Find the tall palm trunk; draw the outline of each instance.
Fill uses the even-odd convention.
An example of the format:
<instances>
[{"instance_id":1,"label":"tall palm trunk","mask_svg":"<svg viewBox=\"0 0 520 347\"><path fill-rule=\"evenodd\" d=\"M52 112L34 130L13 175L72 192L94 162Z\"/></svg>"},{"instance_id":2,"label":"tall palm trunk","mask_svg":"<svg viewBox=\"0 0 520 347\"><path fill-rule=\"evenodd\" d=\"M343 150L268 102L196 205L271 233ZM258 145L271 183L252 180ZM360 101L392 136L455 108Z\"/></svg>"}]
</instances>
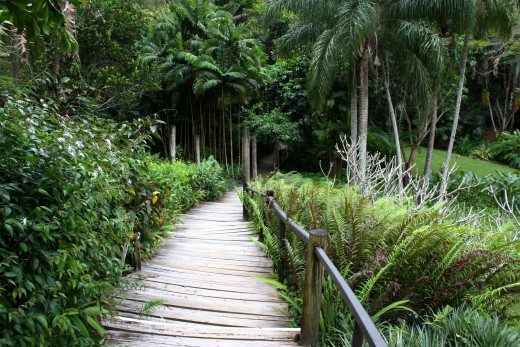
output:
<instances>
[{"instance_id":1,"label":"tall palm trunk","mask_svg":"<svg viewBox=\"0 0 520 347\"><path fill-rule=\"evenodd\" d=\"M425 163L423 175L428 182L431 169L431 162L433 153L435 138L436 126L438 114L438 104L439 100L438 91L438 86L435 80L433 87L433 108L431 120L429 137L428 146Z\"/></svg>"},{"instance_id":2,"label":"tall palm trunk","mask_svg":"<svg viewBox=\"0 0 520 347\"><path fill-rule=\"evenodd\" d=\"M365 49L360 66L360 94L359 125L359 157L358 167L359 179L358 183L362 186L362 191L364 191L366 167L367 143L368 119L368 76L369 72L368 59L368 50Z\"/></svg>"},{"instance_id":3,"label":"tall palm trunk","mask_svg":"<svg viewBox=\"0 0 520 347\"><path fill-rule=\"evenodd\" d=\"M385 70L385 62L381 66L382 70L384 85L388 104L389 108L390 116L392 123L396 148L396 153L398 169L399 177L398 183L398 187L399 201L401 202L403 198L403 180L402 159L400 149L400 144L399 133L395 113L390 91L389 84L389 77Z\"/></svg>"},{"instance_id":4,"label":"tall palm trunk","mask_svg":"<svg viewBox=\"0 0 520 347\"><path fill-rule=\"evenodd\" d=\"M468 49L469 37L469 31L470 27L467 23L464 43L463 54L461 64L461 69L458 89L455 112L453 122L452 129L447 152L446 159L444 165L444 169L441 182L440 193L442 198L446 193L448 177L448 174L450 170L450 161L456 135L457 130L463 91L466 66Z\"/></svg>"},{"instance_id":5,"label":"tall palm trunk","mask_svg":"<svg viewBox=\"0 0 520 347\"><path fill-rule=\"evenodd\" d=\"M356 146L358 138L358 105L357 84L356 71L354 67L352 79L351 88L351 110L350 114L351 120L350 118L351 128L351 143L355 146L352 148L357 148ZM354 177L351 178L352 185L356 186L357 182L357 178L354 173ZM354 168L357 164L357 153L354 153ZM352 171L355 172L355 170Z\"/></svg>"},{"instance_id":6,"label":"tall palm trunk","mask_svg":"<svg viewBox=\"0 0 520 347\"><path fill-rule=\"evenodd\" d=\"M354 69L351 86L351 117L350 121L351 125L351 143L357 143L358 123L358 106L357 97L358 99L357 91L357 87L356 70Z\"/></svg>"}]
</instances>

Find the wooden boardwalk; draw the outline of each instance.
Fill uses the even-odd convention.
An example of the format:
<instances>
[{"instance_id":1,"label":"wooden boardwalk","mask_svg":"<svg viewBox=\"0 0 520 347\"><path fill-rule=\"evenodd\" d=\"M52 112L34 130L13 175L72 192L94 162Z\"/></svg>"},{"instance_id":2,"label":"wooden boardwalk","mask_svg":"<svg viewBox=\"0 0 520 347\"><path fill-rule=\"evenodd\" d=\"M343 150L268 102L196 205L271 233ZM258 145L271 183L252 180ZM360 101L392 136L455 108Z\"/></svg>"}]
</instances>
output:
<instances>
[{"instance_id":1,"label":"wooden boardwalk","mask_svg":"<svg viewBox=\"0 0 520 347\"><path fill-rule=\"evenodd\" d=\"M145 287L139 290L132 290L123 294L125 298L117 308L118 317L103 322L108 334L108 342L118 345L143 346L297 346L294 340L300 328L288 328L289 322L282 310L288 307L273 286L252 276L271 277L272 261L248 238L254 236L248 223L242 221L242 206L236 192L230 192L216 202L204 203L189 211L173 233L174 238L168 238L165 244L158 249L153 259L143 264L142 271L128 276L129 280ZM148 316L140 316L139 312L147 301L159 299L166 301Z\"/></svg>"}]
</instances>

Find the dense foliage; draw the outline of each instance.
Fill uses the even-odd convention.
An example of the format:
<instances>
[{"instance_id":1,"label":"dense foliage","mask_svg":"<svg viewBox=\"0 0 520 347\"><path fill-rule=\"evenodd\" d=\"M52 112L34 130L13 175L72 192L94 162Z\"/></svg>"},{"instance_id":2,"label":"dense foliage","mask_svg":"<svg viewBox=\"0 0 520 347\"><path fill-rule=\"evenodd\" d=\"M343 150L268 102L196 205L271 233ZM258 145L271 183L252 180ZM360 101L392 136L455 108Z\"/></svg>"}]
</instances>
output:
<instances>
[{"instance_id":1,"label":"dense foliage","mask_svg":"<svg viewBox=\"0 0 520 347\"><path fill-rule=\"evenodd\" d=\"M359 195L352 187L334 188L327 182L320 184L295 174L277 175L264 183L257 182L256 186L259 190L274 189L277 202L287 212L288 216L306 229L326 229L329 234L328 254L370 314L377 316L386 311L384 318L395 321L400 315L395 309L410 309L423 317L449 305L456 306L465 302L474 303L479 307L502 314L518 297L518 273L520 264L517 258L520 247L507 232L483 233L465 226L455 225L439 212L441 205L418 209L401 207L390 198L381 195L373 204L370 197ZM288 274L287 285L298 299L302 294L304 271L304 247L302 242L289 231L286 244L280 244L276 235L278 224L277 216L273 213L264 222L261 202L255 206L260 209L255 215L255 223L264 236L265 242L260 244L273 258L275 264L284 264ZM325 323L322 327L322 336L333 336L342 319L347 319L348 311L338 294L330 285L325 285L322 312ZM489 294L501 292L499 299Z\"/></svg>"},{"instance_id":2,"label":"dense foliage","mask_svg":"<svg viewBox=\"0 0 520 347\"><path fill-rule=\"evenodd\" d=\"M223 191L223 183L218 165L210 161L199 167L178 163L173 165L145 155L146 142L157 125L148 119L119 124L86 114L82 117L71 118L59 114L57 105L46 104L43 100L33 101L21 95L26 101L7 96L0 110L0 213L2 217L0 255L3 260L0 264L0 344L16 346L25 345L92 345L103 332L97 318L110 304L109 296L114 288L122 283L121 274L126 262L132 262L131 256L123 257L122 252L125 243L131 243L140 233L145 249L158 243L160 227L176 216L173 212L181 212L197 203L198 199L213 198Z\"/></svg>"}]
</instances>

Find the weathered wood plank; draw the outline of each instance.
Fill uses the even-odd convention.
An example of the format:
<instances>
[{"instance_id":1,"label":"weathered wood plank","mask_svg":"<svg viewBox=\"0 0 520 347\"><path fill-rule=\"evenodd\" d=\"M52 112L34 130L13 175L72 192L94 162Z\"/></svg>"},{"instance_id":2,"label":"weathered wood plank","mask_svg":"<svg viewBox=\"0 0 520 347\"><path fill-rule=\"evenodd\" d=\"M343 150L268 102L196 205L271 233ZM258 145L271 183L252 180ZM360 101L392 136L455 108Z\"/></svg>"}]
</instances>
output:
<instances>
[{"instance_id":1,"label":"weathered wood plank","mask_svg":"<svg viewBox=\"0 0 520 347\"><path fill-rule=\"evenodd\" d=\"M269 341L247 340L239 340L211 339L189 338L172 337L153 334L142 334L113 330L109 332L108 341L110 343L122 344L128 346L160 346L181 346L190 347L194 346L201 347L217 347L221 346L232 347L264 347L278 346L282 347L291 346L299 346L295 343L287 341Z\"/></svg>"},{"instance_id":2,"label":"weathered wood plank","mask_svg":"<svg viewBox=\"0 0 520 347\"><path fill-rule=\"evenodd\" d=\"M128 300L145 302L152 300L161 299L165 301L163 305L166 307L173 306L182 308L199 309L206 309L217 312L223 312L249 314L263 315L267 316L286 317L280 310L287 309L288 304L279 302L277 303L272 302L268 304L264 302L237 300L225 298L204 297L196 295L172 293L163 291L156 289L146 288L145 290L139 291L130 291L121 296Z\"/></svg>"},{"instance_id":3,"label":"weathered wood plank","mask_svg":"<svg viewBox=\"0 0 520 347\"><path fill-rule=\"evenodd\" d=\"M230 292L233 293L242 293L248 295L258 294L259 295L264 295L272 297L279 298L278 294L274 288L270 288L266 289L257 287L254 285L241 285L237 284L230 287L228 283L215 283L203 281L199 278L198 280L188 279L180 277L176 277L175 284L186 288L190 288L214 291L224 293ZM161 276L146 276L141 279L135 278L127 278L131 281L135 281L137 284L151 282L171 285L171 278L165 278Z\"/></svg>"},{"instance_id":4,"label":"weathered wood plank","mask_svg":"<svg viewBox=\"0 0 520 347\"><path fill-rule=\"evenodd\" d=\"M192 309L180 308L171 306L169 307L160 307L150 314L152 317L161 318L182 322L187 322L223 326L252 327L274 327L287 326L289 322L287 318L271 316L267 317L262 315L242 314L222 312L215 312ZM118 311L125 311L134 313L139 311L143 307L143 303L130 300L124 300L118 307Z\"/></svg>"},{"instance_id":5,"label":"weathered wood plank","mask_svg":"<svg viewBox=\"0 0 520 347\"><path fill-rule=\"evenodd\" d=\"M268 262L272 265L272 261L264 255L258 256L251 256L232 253L224 254L226 253L205 252L202 250L196 250L194 251L190 250L179 249L175 250L175 255L187 255L191 257L196 258L212 259L224 261L236 261L249 262L253 264L258 263L263 263ZM165 256L171 253L169 249L163 246L160 250L156 251L155 256Z\"/></svg>"},{"instance_id":6,"label":"weathered wood plank","mask_svg":"<svg viewBox=\"0 0 520 347\"><path fill-rule=\"evenodd\" d=\"M265 341L294 340L295 336L299 333L299 329L291 328L255 328L233 327L205 326L198 328L192 325L186 326L167 322L147 321L143 319L137 319L125 317L120 317L115 320L106 320L102 323L108 328L132 332L157 334L167 336L218 339L243 340L260 340Z\"/></svg>"},{"instance_id":7,"label":"weathered wood plank","mask_svg":"<svg viewBox=\"0 0 520 347\"><path fill-rule=\"evenodd\" d=\"M146 279L147 280L131 280L135 283L145 285L147 289L154 289L172 293L198 295L196 296L219 298L226 298L234 300L253 301L260 301L264 303L280 303L285 301L281 297L270 294L247 292L241 292L229 291L227 286L222 286L220 290L200 288L193 287L181 284L162 283Z\"/></svg>"}]
</instances>

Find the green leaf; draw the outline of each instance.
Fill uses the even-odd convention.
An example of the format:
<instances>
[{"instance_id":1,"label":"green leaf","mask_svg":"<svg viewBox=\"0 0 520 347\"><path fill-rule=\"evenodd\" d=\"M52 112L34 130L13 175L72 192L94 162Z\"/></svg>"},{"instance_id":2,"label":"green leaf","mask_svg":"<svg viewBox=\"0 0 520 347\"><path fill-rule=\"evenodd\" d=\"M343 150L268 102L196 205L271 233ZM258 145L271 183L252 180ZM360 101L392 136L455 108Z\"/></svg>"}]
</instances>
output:
<instances>
[{"instance_id":1,"label":"green leaf","mask_svg":"<svg viewBox=\"0 0 520 347\"><path fill-rule=\"evenodd\" d=\"M395 302L385 307L372 316L371 318L373 322L376 322L380 316L381 316L385 313L391 310L405 310L410 312L414 312L413 310L403 305L404 304L410 301L408 300L404 300L396 302Z\"/></svg>"},{"instance_id":2,"label":"green leaf","mask_svg":"<svg viewBox=\"0 0 520 347\"><path fill-rule=\"evenodd\" d=\"M253 276L251 277L271 284L285 291L287 291L287 287L283 284L278 281L274 280L275 279L260 277Z\"/></svg>"},{"instance_id":3,"label":"green leaf","mask_svg":"<svg viewBox=\"0 0 520 347\"><path fill-rule=\"evenodd\" d=\"M48 325L47 318L43 315L36 315L36 317L35 317L41 324L44 328L45 329L47 330L48 329Z\"/></svg>"},{"instance_id":4,"label":"green leaf","mask_svg":"<svg viewBox=\"0 0 520 347\"><path fill-rule=\"evenodd\" d=\"M106 332L104 328L95 320L90 316L86 316L86 319L89 324L97 331L102 335L104 335Z\"/></svg>"}]
</instances>

